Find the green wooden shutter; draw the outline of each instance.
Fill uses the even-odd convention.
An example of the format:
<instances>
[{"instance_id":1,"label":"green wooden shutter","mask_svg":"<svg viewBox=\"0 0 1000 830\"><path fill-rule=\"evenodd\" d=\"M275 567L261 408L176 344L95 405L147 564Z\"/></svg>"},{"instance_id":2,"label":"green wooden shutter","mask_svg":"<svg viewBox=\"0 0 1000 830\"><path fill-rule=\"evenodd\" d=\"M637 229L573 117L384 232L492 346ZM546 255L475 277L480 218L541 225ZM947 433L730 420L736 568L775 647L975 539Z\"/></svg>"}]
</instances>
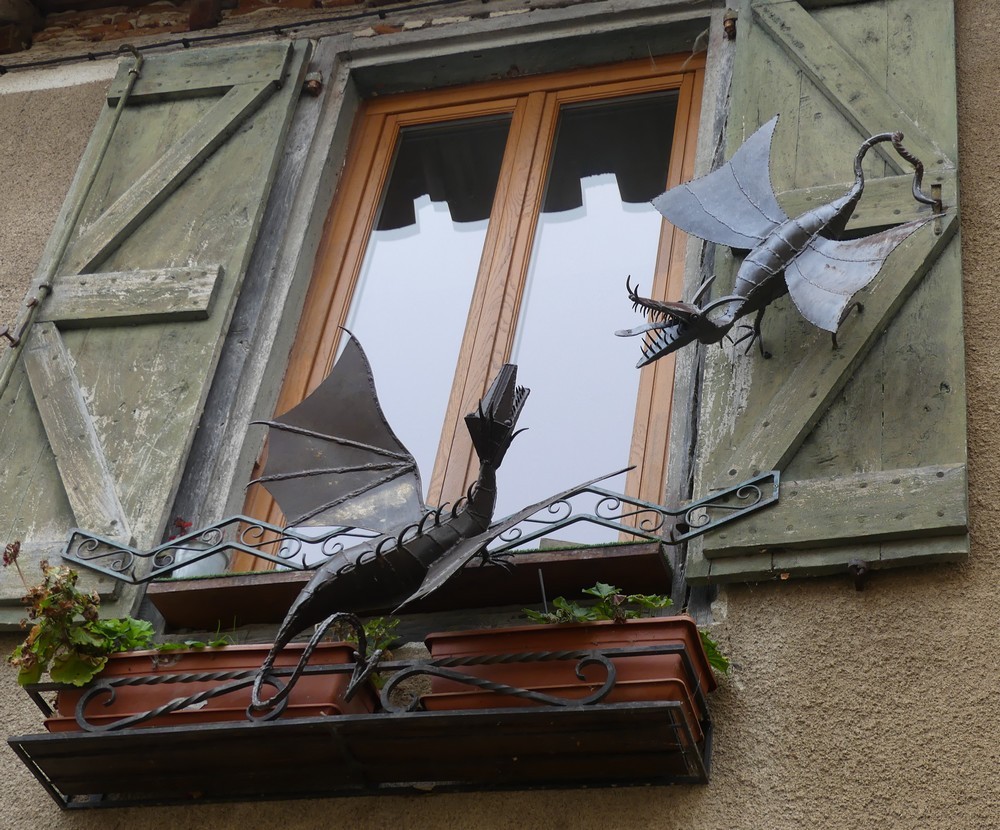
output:
<instances>
[{"instance_id":1,"label":"green wooden shutter","mask_svg":"<svg viewBox=\"0 0 1000 830\"><path fill-rule=\"evenodd\" d=\"M48 274L76 205L86 198L38 315L0 399L0 522L6 541L23 540L22 569L34 580L39 557L57 559L71 528L78 527L147 546L160 541L252 249L307 61L309 44L274 43L147 56L119 119L114 114L134 61L124 59L37 274ZM15 605L24 589L10 568L0 578L0 604ZM19 608L0 609L0 625L18 620ZM101 591L113 591L105 581L90 577ZM132 599L123 596L118 611Z\"/></svg>"},{"instance_id":2,"label":"green wooden shutter","mask_svg":"<svg viewBox=\"0 0 1000 830\"><path fill-rule=\"evenodd\" d=\"M880 0L848 4L809 0L744 0L740 10L727 140L730 155L761 123L781 113L772 149L772 180L786 212L792 216L842 193L853 178L852 161L862 139L878 132L902 130L905 144L926 164L925 190L939 183L948 213L916 233L891 255L878 279L858 296L864 308L844 322L834 351L830 336L804 322L787 296L774 304L765 317L763 333L773 359L715 348L707 351L695 467L697 496L741 480L758 470L782 470L779 505L707 536L691 549L686 575L692 584L841 572L856 558L875 568L963 558L968 552L964 370L956 179L957 156L953 11L951 0ZM912 170L883 143L867 162L868 186L849 228L862 233L927 213L910 196ZM732 286L733 258L721 249L715 264Z\"/></svg>"}]
</instances>

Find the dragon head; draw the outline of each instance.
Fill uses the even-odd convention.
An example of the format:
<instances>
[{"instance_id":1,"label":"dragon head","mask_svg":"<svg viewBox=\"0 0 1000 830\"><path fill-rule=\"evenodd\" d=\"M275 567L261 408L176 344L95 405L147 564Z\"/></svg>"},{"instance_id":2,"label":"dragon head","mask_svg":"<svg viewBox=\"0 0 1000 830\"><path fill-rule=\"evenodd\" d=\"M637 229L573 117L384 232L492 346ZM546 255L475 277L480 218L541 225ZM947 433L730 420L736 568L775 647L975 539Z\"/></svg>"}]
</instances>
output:
<instances>
[{"instance_id":1,"label":"dragon head","mask_svg":"<svg viewBox=\"0 0 1000 830\"><path fill-rule=\"evenodd\" d=\"M706 343L715 343L723 338L728 328L719 326L706 317L703 310L692 304L680 302L665 302L642 297L637 292L638 286L633 288L627 279L626 284L629 298L635 310L643 309L647 314L648 323L633 328L615 331L616 336L627 337L646 334L641 348L642 356L635 368L641 368L695 341Z\"/></svg>"},{"instance_id":2,"label":"dragon head","mask_svg":"<svg viewBox=\"0 0 1000 830\"><path fill-rule=\"evenodd\" d=\"M476 451L481 461L499 467L507 450L516 434L515 427L530 390L516 385L517 365L505 364L498 373L475 411L466 415L465 420Z\"/></svg>"}]
</instances>

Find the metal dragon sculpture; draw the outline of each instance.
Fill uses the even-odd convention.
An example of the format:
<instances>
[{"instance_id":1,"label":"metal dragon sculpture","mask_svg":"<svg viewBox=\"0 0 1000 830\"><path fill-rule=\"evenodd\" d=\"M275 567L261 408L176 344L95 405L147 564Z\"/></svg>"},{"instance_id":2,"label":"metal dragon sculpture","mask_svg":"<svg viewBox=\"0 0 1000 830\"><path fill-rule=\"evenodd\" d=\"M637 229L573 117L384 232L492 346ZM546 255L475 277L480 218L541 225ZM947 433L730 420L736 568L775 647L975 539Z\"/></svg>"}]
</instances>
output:
<instances>
[{"instance_id":1,"label":"metal dragon sculpture","mask_svg":"<svg viewBox=\"0 0 1000 830\"><path fill-rule=\"evenodd\" d=\"M645 335L639 368L696 341L708 344L722 342L739 319L756 314L750 331L735 342L749 337L748 351L756 339L765 357L760 325L767 306L787 292L803 317L816 326L834 334L852 308L852 297L875 278L890 253L904 240L934 217L929 216L856 239L841 239L848 222L861 197L865 184L862 162L868 150L880 143L891 142L897 153L914 167L913 197L940 213L941 203L920 191L923 164L902 146L903 133L881 133L864 140L854 160L855 181L843 196L790 219L776 200L769 173L771 141L779 118L775 116L747 139L728 162L706 176L672 188L652 201L654 205L674 226L697 237L741 251L749 251L738 269L732 294L704 302L715 275L702 282L691 302L660 301L643 297L626 281L627 292L635 308L648 313L647 324L615 332L619 336Z\"/></svg>"},{"instance_id":2,"label":"metal dragon sculpture","mask_svg":"<svg viewBox=\"0 0 1000 830\"><path fill-rule=\"evenodd\" d=\"M516 385L516 365L504 364L477 408L464 418L479 460L479 473L463 500L449 511L427 509L422 500L419 472L414 459L392 432L378 404L369 363L358 341L351 334L334 370L307 399L280 417L268 422L271 445L266 473L256 480L269 490L293 525L347 524L379 532L374 538L333 554L297 596L280 627L251 692L255 710L271 709L285 697L298 675L268 700L260 695L279 652L297 635L311 626L320 626L309 645L314 645L335 620L347 618L346 612L371 607L372 601L401 607L433 592L476 556L485 562L503 563L507 553L490 553L487 544L537 511L570 496L579 487L559 493L494 524L493 519L497 492L496 473L517 432L516 425L529 391ZM377 653L360 671L371 670L378 658ZM623 471L587 481L583 488Z\"/></svg>"}]
</instances>

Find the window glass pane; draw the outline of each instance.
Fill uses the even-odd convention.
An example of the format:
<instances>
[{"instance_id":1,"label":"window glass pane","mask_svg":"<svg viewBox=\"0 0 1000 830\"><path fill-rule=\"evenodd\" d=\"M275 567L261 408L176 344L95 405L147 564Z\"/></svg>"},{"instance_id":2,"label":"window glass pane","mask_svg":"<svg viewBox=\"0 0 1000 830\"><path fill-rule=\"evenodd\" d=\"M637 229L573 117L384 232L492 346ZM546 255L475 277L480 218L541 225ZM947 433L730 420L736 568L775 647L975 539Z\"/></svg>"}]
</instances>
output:
<instances>
[{"instance_id":1,"label":"window glass pane","mask_svg":"<svg viewBox=\"0 0 1000 830\"><path fill-rule=\"evenodd\" d=\"M519 367L519 381L533 390L522 423L530 428L516 440L502 467L498 516L628 464L639 377L635 364L634 344L613 335L629 311L625 291L626 275L648 288L654 272L661 219L648 200L665 188L676 108L676 93L659 93L616 102L567 108L561 113L543 209L538 224L512 359ZM579 523L555 532L556 539L579 542L614 541L616 532ZM607 483L609 489L624 490L624 475Z\"/></svg>"},{"instance_id":2,"label":"window glass pane","mask_svg":"<svg viewBox=\"0 0 1000 830\"><path fill-rule=\"evenodd\" d=\"M370 360L382 407L393 430L417 460L425 490L431 475L487 229L510 121L507 115L402 131L376 226L368 244L358 284L347 319L347 327L359 338Z\"/></svg>"}]
</instances>

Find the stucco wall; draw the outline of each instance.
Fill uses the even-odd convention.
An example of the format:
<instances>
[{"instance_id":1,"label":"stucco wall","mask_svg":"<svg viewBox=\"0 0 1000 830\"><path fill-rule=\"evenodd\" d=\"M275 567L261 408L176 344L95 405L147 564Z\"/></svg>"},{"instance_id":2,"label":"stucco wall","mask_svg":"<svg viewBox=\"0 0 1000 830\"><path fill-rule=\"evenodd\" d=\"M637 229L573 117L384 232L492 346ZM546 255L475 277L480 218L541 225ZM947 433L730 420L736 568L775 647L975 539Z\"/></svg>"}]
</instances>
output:
<instances>
[{"instance_id":1,"label":"stucco wall","mask_svg":"<svg viewBox=\"0 0 1000 830\"><path fill-rule=\"evenodd\" d=\"M14 325L24 294L28 287L104 100L107 80L114 72L109 62L97 67L79 65L75 67L19 74L13 73L0 77L0 241L0 324Z\"/></svg>"},{"instance_id":2,"label":"stucco wall","mask_svg":"<svg viewBox=\"0 0 1000 830\"><path fill-rule=\"evenodd\" d=\"M1000 85L995 43L1000 31L1000 5L974 0L957 0L961 182L969 409L970 504L973 545L967 564L875 574L864 592L858 594L845 578L802 580L728 588L717 603L718 632L736 666L712 702L717 724L712 784L694 787L398 797L111 811L77 815L60 814L9 750L0 752L4 785L0 803L0 825L6 828L118 828L250 830L267 827L430 828L608 828L836 828L1000 827L1000 722L997 699L1000 671L996 633L1000 618L999 495L995 459L1000 457L1000 303L994 246L1000 243L1000 181L994 160L1000 153L994 90ZM32 217L23 236L11 237L5 222L1 250L22 265L5 269L4 298L33 266L57 207L58 195L43 202L37 190L64 190L87 129L79 128L66 157L47 158L31 195ZM3 676L2 720L8 733L36 731L41 723L10 677ZM94 86L46 94L53 112L78 106L85 122L94 116ZM16 175L5 164L0 173L5 208ZM30 153L39 152L49 126L43 121L36 136L25 136ZM4 637L0 648L10 649L16 638ZM10 111L0 96L0 120Z\"/></svg>"}]
</instances>

